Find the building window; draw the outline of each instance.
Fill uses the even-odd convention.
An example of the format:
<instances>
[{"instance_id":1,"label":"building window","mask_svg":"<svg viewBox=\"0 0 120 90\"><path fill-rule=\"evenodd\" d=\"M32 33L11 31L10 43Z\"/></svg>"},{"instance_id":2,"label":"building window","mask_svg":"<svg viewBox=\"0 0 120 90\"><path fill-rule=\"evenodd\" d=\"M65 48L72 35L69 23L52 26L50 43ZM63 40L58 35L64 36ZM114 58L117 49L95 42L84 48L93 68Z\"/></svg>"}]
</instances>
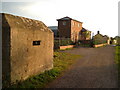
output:
<instances>
[{"instance_id":1,"label":"building window","mask_svg":"<svg viewBox=\"0 0 120 90\"><path fill-rule=\"evenodd\" d=\"M66 25L66 22L64 20L63 25Z\"/></svg>"},{"instance_id":2,"label":"building window","mask_svg":"<svg viewBox=\"0 0 120 90\"><path fill-rule=\"evenodd\" d=\"M80 24L78 24L78 27L80 27Z\"/></svg>"},{"instance_id":3,"label":"building window","mask_svg":"<svg viewBox=\"0 0 120 90\"><path fill-rule=\"evenodd\" d=\"M36 45L40 45L40 42L42 41L33 41L33 46Z\"/></svg>"}]
</instances>

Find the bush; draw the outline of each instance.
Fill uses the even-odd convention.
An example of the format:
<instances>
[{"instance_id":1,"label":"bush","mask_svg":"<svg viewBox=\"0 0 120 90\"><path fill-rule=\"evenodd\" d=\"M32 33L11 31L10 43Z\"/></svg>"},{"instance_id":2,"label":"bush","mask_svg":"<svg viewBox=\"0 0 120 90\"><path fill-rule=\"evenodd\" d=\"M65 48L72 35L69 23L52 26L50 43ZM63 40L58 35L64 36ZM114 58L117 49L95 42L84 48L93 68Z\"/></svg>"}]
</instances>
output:
<instances>
[{"instance_id":1,"label":"bush","mask_svg":"<svg viewBox=\"0 0 120 90\"><path fill-rule=\"evenodd\" d=\"M120 38L118 38L117 41L117 45L120 45Z\"/></svg>"},{"instance_id":2,"label":"bush","mask_svg":"<svg viewBox=\"0 0 120 90\"><path fill-rule=\"evenodd\" d=\"M60 40L60 46L72 45L73 43L70 39L66 39L64 40Z\"/></svg>"},{"instance_id":3,"label":"bush","mask_svg":"<svg viewBox=\"0 0 120 90\"><path fill-rule=\"evenodd\" d=\"M78 42L78 46L88 47L92 47L93 43L93 41L91 40L79 40Z\"/></svg>"},{"instance_id":4,"label":"bush","mask_svg":"<svg viewBox=\"0 0 120 90\"><path fill-rule=\"evenodd\" d=\"M54 49L59 49L60 44L59 46L59 40L54 40Z\"/></svg>"},{"instance_id":5,"label":"bush","mask_svg":"<svg viewBox=\"0 0 120 90\"><path fill-rule=\"evenodd\" d=\"M54 41L54 49L59 49L59 46L64 46L71 45L75 44L69 39L59 39L61 40L57 39L55 40Z\"/></svg>"},{"instance_id":6,"label":"bush","mask_svg":"<svg viewBox=\"0 0 120 90\"><path fill-rule=\"evenodd\" d=\"M98 34L94 36L93 39L93 43L94 45L107 43L108 38L107 38L100 34Z\"/></svg>"},{"instance_id":7,"label":"bush","mask_svg":"<svg viewBox=\"0 0 120 90\"><path fill-rule=\"evenodd\" d=\"M118 69L117 68L118 72L118 85L120 88L120 46L116 46L116 55L115 59Z\"/></svg>"},{"instance_id":8,"label":"bush","mask_svg":"<svg viewBox=\"0 0 120 90\"><path fill-rule=\"evenodd\" d=\"M107 41L103 40L93 40L93 44L95 45L107 43Z\"/></svg>"}]
</instances>

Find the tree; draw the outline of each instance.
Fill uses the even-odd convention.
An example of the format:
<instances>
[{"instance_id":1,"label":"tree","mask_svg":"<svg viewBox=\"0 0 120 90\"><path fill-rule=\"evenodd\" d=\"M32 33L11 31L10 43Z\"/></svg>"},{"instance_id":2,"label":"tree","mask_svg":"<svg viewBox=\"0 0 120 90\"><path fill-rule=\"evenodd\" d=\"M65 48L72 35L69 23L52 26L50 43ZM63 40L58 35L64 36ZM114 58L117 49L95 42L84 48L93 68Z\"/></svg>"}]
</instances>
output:
<instances>
[{"instance_id":1,"label":"tree","mask_svg":"<svg viewBox=\"0 0 120 90\"><path fill-rule=\"evenodd\" d=\"M91 37L91 31L84 31L83 34L84 39L86 40L86 39Z\"/></svg>"},{"instance_id":2,"label":"tree","mask_svg":"<svg viewBox=\"0 0 120 90\"><path fill-rule=\"evenodd\" d=\"M117 40L117 44L120 45L120 36L115 36L114 39Z\"/></svg>"}]
</instances>

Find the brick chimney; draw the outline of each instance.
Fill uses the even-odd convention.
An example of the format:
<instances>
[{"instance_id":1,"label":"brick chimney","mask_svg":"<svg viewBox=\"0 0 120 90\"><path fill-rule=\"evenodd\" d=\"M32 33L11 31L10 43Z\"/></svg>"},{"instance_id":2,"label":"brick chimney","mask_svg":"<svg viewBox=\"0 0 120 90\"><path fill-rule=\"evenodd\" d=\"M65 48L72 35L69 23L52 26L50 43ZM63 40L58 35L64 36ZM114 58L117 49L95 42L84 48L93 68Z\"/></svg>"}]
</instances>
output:
<instances>
[{"instance_id":1,"label":"brick chimney","mask_svg":"<svg viewBox=\"0 0 120 90\"><path fill-rule=\"evenodd\" d=\"M97 34L100 34L100 31L97 31Z\"/></svg>"}]
</instances>

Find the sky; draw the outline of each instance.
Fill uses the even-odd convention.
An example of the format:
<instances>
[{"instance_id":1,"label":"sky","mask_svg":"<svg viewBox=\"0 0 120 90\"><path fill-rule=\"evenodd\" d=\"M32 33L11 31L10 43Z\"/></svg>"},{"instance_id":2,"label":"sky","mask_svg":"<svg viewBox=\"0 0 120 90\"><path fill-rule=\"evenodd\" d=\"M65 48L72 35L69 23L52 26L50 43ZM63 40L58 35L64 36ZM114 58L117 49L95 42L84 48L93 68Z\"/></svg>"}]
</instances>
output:
<instances>
[{"instance_id":1,"label":"sky","mask_svg":"<svg viewBox=\"0 0 120 90\"><path fill-rule=\"evenodd\" d=\"M2 8L1 12L3 13L7 13L19 16L27 17L33 19L39 20L43 22L48 26L57 26L58 24L57 20L55 19L60 19L60 18L68 16L79 21L83 22L83 27L91 31L95 35L97 32L99 30L101 34L110 36L111 37L118 35L118 4L119 0L38 0L33 0L35 1L30 0L25 2L21 0L6 0L2 1Z\"/></svg>"}]
</instances>

